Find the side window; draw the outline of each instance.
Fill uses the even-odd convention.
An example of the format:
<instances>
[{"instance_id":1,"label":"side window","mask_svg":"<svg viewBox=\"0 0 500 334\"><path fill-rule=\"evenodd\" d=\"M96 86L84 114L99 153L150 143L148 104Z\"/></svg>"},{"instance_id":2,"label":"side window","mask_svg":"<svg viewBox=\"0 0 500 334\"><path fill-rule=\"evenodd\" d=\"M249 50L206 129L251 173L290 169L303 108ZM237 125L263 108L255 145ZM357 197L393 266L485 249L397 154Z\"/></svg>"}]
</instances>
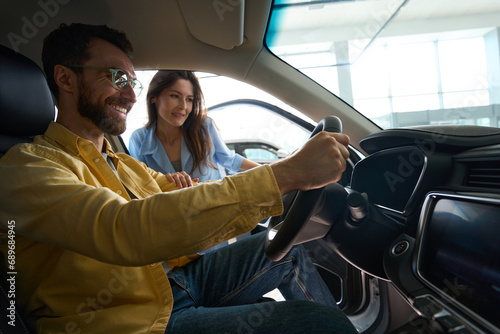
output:
<instances>
[{"instance_id":1,"label":"side window","mask_svg":"<svg viewBox=\"0 0 500 334\"><path fill-rule=\"evenodd\" d=\"M276 159L284 156L279 156L276 152L291 152L302 146L310 136L310 130L309 130L280 114L276 112L277 107L262 102L262 101L249 100L245 101L237 100L236 101L228 102L217 105L208 109L208 116L212 118L221 132L221 136L226 143L231 142L238 142L247 153L266 157L268 160L272 155ZM247 152L252 149L252 153ZM252 147L248 146L253 143ZM247 159L251 159L248 155Z\"/></svg>"},{"instance_id":2,"label":"side window","mask_svg":"<svg viewBox=\"0 0 500 334\"><path fill-rule=\"evenodd\" d=\"M248 148L243 150L243 153L245 157L251 160L278 160L278 156L272 152L263 148Z\"/></svg>"},{"instance_id":3,"label":"side window","mask_svg":"<svg viewBox=\"0 0 500 334\"><path fill-rule=\"evenodd\" d=\"M227 146L230 151L234 153L236 152L235 146L234 144L226 143Z\"/></svg>"}]
</instances>

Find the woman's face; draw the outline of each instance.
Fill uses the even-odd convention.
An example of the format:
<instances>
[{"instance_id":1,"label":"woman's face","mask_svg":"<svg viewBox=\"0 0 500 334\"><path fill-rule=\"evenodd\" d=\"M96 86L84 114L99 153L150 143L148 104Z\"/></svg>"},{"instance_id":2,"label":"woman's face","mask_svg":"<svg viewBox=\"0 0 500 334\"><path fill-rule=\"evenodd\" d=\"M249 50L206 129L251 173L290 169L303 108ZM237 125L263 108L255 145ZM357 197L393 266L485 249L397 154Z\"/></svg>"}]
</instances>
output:
<instances>
[{"instance_id":1,"label":"woman's face","mask_svg":"<svg viewBox=\"0 0 500 334\"><path fill-rule=\"evenodd\" d=\"M164 89L158 96L152 98L151 102L155 104L158 114L158 123L163 126L181 127L189 115L193 108L194 92L192 83L188 80L184 79L178 79L174 84L169 87Z\"/></svg>"}]
</instances>

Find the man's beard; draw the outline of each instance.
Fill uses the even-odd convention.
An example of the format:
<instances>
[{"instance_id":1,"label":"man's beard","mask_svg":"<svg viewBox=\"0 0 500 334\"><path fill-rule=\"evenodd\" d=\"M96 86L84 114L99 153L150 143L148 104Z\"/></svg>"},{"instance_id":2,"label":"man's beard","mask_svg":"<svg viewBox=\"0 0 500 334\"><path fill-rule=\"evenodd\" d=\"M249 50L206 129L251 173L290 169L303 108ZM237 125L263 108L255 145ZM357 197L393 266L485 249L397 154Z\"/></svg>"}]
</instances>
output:
<instances>
[{"instance_id":1,"label":"man's beard","mask_svg":"<svg viewBox=\"0 0 500 334\"><path fill-rule=\"evenodd\" d=\"M115 135L121 135L126 129L126 119L120 117L109 111L108 106L109 103L115 101L122 105L129 105L130 102L109 97L102 103L96 102L92 102L91 97L91 93L87 85L81 79L79 83L80 91L77 108L81 116L87 118L106 134Z\"/></svg>"}]
</instances>

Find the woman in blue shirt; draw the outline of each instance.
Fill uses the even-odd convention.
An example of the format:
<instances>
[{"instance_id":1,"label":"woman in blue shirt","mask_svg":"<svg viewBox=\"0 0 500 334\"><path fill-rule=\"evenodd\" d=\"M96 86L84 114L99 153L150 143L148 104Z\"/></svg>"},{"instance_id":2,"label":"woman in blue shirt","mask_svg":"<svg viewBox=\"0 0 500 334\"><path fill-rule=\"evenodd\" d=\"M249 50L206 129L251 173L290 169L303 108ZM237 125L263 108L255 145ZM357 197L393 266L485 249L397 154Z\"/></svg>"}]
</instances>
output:
<instances>
[{"instance_id":1,"label":"woman in blue shirt","mask_svg":"<svg viewBox=\"0 0 500 334\"><path fill-rule=\"evenodd\" d=\"M206 114L203 103L203 96L198 80L192 71L174 71L160 70L153 78L149 86L147 97L147 105L149 120L145 127L135 131L130 138L129 149L131 155L155 170L164 173L170 178L176 173L188 173L192 179L201 181L222 179L225 175L225 168L235 172L239 170L245 170L258 166L258 164L230 151L223 141L214 123Z\"/></svg>"}]
</instances>

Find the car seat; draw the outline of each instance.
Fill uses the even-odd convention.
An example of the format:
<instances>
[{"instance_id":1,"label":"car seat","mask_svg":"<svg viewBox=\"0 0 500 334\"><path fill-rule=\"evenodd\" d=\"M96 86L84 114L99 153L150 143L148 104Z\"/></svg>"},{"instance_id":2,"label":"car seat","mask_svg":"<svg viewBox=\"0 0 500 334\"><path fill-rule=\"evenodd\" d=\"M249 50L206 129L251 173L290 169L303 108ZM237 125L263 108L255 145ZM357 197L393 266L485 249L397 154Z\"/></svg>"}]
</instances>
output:
<instances>
[{"instance_id":1,"label":"car seat","mask_svg":"<svg viewBox=\"0 0 500 334\"><path fill-rule=\"evenodd\" d=\"M0 45L0 158L12 147L18 143L31 142L36 135L44 133L49 124L55 117L55 106L45 77L39 66L29 59L5 46ZM30 333L17 305L14 315L15 326L9 325L10 318L6 318L6 313L13 296L8 296L12 289L7 284L6 262L0 254L0 313L2 317L0 324L0 334L6 333L10 334L25 333ZM0 231L0 244L5 244L6 240Z\"/></svg>"},{"instance_id":2,"label":"car seat","mask_svg":"<svg viewBox=\"0 0 500 334\"><path fill-rule=\"evenodd\" d=\"M55 105L45 77L42 71L36 63L24 56L0 44L0 157L4 155L10 148L16 144L26 142L31 142L36 135L44 133L50 122L54 120L55 116Z\"/></svg>"}]
</instances>

